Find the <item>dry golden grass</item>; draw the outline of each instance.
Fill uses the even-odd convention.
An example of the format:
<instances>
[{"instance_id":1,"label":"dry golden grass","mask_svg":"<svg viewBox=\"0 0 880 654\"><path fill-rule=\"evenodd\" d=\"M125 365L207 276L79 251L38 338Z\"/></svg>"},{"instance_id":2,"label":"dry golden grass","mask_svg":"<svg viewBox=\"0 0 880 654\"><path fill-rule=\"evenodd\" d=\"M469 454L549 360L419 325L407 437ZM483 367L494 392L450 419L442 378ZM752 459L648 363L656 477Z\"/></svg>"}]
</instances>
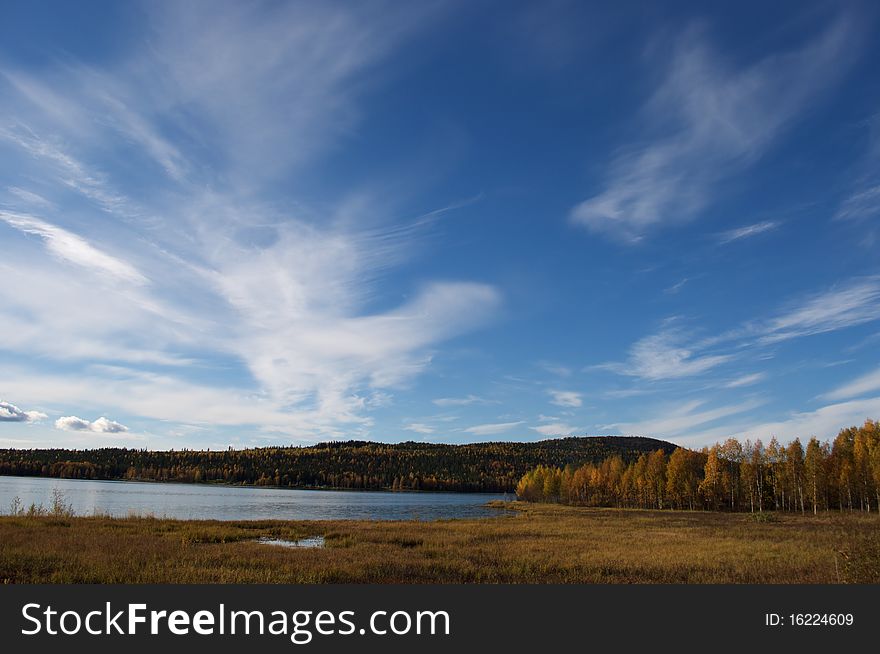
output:
<instances>
[{"instance_id":1,"label":"dry golden grass","mask_svg":"<svg viewBox=\"0 0 880 654\"><path fill-rule=\"evenodd\" d=\"M834 583L850 581L877 581L878 515L783 515L771 522L759 522L744 514L623 510L516 504L516 511L500 518L427 522L311 521L298 522L264 521L246 522L180 521L143 518L0 516L0 581L8 583L621 583ZM291 539L324 535L327 540L323 549L286 549L253 542L260 537Z\"/></svg>"}]
</instances>

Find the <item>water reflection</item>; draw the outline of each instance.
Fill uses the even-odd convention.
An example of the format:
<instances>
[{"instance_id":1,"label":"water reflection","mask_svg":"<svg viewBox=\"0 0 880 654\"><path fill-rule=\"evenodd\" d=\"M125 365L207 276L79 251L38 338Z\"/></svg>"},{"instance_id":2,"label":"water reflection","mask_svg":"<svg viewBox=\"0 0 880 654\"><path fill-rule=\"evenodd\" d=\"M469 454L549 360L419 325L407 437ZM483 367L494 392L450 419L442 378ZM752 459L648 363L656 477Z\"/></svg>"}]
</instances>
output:
<instances>
[{"instance_id":1,"label":"water reflection","mask_svg":"<svg viewBox=\"0 0 880 654\"><path fill-rule=\"evenodd\" d=\"M113 516L144 515L183 519L247 520L270 519L295 520L350 519L389 520L427 520L494 516L500 514L499 510L484 506L488 501L509 498L498 494L462 493L434 493L300 490L162 483L74 480L0 476L0 513L8 513L14 497L19 497L25 510L32 504L51 507L53 490L58 489L77 515L108 514Z\"/></svg>"},{"instance_id":2,"label":"water reflection","mask_svg":"<svg viewBox=\"0 0 880 654\"><path fill-rule=\"evenodd\" d=\"M325 546L325 539L322 535L315 537L309 537L294 541L268 537L262 537L257 540L258 543L269 545L288 548L321 548Z\"/></svg>"}]
</instances>

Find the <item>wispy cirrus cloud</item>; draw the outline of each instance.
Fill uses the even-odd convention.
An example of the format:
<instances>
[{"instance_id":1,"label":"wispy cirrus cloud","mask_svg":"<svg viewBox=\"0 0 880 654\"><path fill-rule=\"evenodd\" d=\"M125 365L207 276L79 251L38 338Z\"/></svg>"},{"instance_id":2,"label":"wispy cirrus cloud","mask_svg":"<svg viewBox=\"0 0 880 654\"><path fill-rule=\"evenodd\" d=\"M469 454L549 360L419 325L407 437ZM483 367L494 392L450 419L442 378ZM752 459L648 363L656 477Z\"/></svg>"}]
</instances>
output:
<instances>
[{"instance_id":1,"label":"wispy cirrus cloud","mask_svg":"<svg viewBox=\"0 0 880 654\"><path fill-rule=\"evenodd\" d=\"M740 170L764 154L807 105L840 78L854 58L859 34L852 20L843 16L823 33L799 49L770 55L748 66L734 66L713 51L701 29L691 29L678 39L665 79L642 110L641 122L655 127L647 145L630 144L611 162L609 175L602 191L571 209L571 220L576 224L625 242L635 243L656 227L688 221L711 201L711 192L724 177Z\"/></svg>"},{"instance_id":2,"label":"wispy cirrus cloud","mask_svg":"<svg viewBox=\"0 0 880 654\"><path fill-rule=\"evenodd\" d=\"M669 287L665 288L663 292L668 295L675 295L688 283L689 279L685 277L679 281Z\"/></svg>"},{"instance_id":3,"label":"wispy cirrus cloud","mask_svg":"<svg viewBox=\"0 0 880 654\"><path fill-rule=\"evenodd\" d=\"M733 425L722 425L702 433L694 433L687 436L687 440L709 443L718 440L733 437L743 441L747 439L766 439L773 436L783 443L798 438L803 442L814 436L824 440L833 439L843 427L863 424L866 418L880 415L880 397L867 397L823 406L815 410L790 412L783 418L779 420L758 423L744 419Z\"/></svg>"},{"instance_id":4,"label":"wispy cirrus cloud","mask_svg":"<svg viewBox=\"0 0 880 654\"><path fill-rule=\"evenodd\" d=\"M42 238L48 251L54 256L64 261L90 270L100 275L135 284L145 284L149 281L132 265L97 248L79 236L34 216L8 212L0 210L0 220L25 234L35 235Z\"/></svg>"},{"instance_id":5,"label":"wispy cirrus cloud","mask_svg":"<svg viewBox=\"0 0 880 654\"><path fill-rule=\"evenodd\" d=\"M444 408L451 407L456 407L483 404L490 404L494 402L485 398L471 394L463 397L458 397L436 398L431 401L436 405Z\"/></svg>"},{"instance_id":6,"label":"wispy cirrus cloud","mask_svg":"<svg viewBox=\"0 0 880 654\"><path fill-rule=\"evenodd\" d=\"M367 73L426 25L437 6L384 7L339 3L305 4L151 3L142 24L114 59L100 67L65 58L33 70L2 70L0 149L14 175L0 192L4 224L40 242L0 241L0 345L3 351L86 368L98 362L148 368L119 378L97 368L80 369L83 388L76 388L67 372L24 371L14 386L40 392L26 380L42 378L42 396L88 405L103 392L132 416L220 425L256 425L307 440L367 430L379 398L426 370L439 344L490 322L502 303L498 290L475 280L427 279L400 296L383 297L378 280L413 255L418 226L395 224L386 215L390 203L379 205L364 188L333 191L339 201L310 204L293 190L282 196L262 193L282 176L315 164L358 124L362 94L377 82ZM238 371L237 388L226 388L203 373L211 369ZM135 388L156 393L149 399L129 397Z\"/></svg>"},{"instance_id":7,"label":"wispy cirrus cloud","mask_svg":"<svg viewBox=\"0 0 880 654\"><path fill-rule=\"evenodd\" d=\"M841 400L853 398L866 395L872 392L880 391L880 369L867 373L821 396L823 399L832 400Z\"/></svg>"},{"instance_id":8,"label":"wispy cirrus cloud","mask_svg":"<svg viewBox=\"0 0 880 654\"><path fill-rule=\"evenodd\" d=\"M13 186L6 189L9 194L29 206L37 206L43 209L52 208L53 204L37 193Z\"/></svg>"},{"instance_id":9,"label":"wispy cirrus cloud","mask_svg":"<svg viewBox=\"0 0 880 654\"><path fill-rule=\"evenodd\" d=\"M723 418L734 415L742 414L762 405L763 401L756 399L747 400L743 402L718 406L711 408L704 408L707 403L704 399L697 399L674 406L668 406L654 416L642 419L636 422L626 422L614 423L606 427L617 429L620 433L642 435L658 437L674 437L689 433L696 427L712 424Z\"/></svg>"},{"instance_id":10,"label":"wispy cirrus cloud","mask_svg":"<svg viewBox=\"0 0 880 654\"><path fill-rule=\"evenodd\" d=\"M412 422L404 425L403 429L424 435L430 435L435 433L436 429L433 427L424 423Z\"/></svg>"},{"instance_id":11,"label":"wispy cirrus cloud","mask_svg":"<svg viewBox=\"0 0 880 654\"><path fill-rule=\"evenodd\" d=\"M726 231L718 235L718 242L723 245L736 241L753 237L758 235L779 228L779 223L775 221L766 221Z\"/></svg>"},{"instance_id":12,"label":"wispy cirrus cloud","mask_svg":"<svg viewBox=\"0 0 880 654\"><path fill-rule=\"evenodd\" d=\"M880 319L880 277L875 276L850 280L843 284L807 297L792 304L788 310L766 322L751 326L750 329L758 333L762 343L773 343L799 337L824 333L855 326Z\"/></svg>"},{"instance_id":13,"label":"wispy cirrus cloud","mask_svg":"<svg viewBox=\"0 0 880 654\"><path fill-rule=\"evenodd\" d=\"M150 16L156 44L152 66L169 80L161 88L160 102L150 107L157 112L171 101L176 106L197 108L201 120L189 130L216 147L230 162L236 180L273 177L290 168L312 161L357 124L359 115L357 100L370 86L368 73L405 41L421 31L443 8L433 2L416 5L369 5L332 2L316 4L289 3L248 6L233 2L216 3L194 2L185 4L168 2Z\"/></svg>"},{"instance_id":14,"label":"wispy cirrus cloud","mask_svg":"<svg viewBox=\"0 0 880 654\"><path fill-rule=\"evenodd\" d=\"M31 166L36 165L43 175L53 180L63 189L72 189L108 214L126 218L136 216L139 211L128 198L114 190L108 182L105 174L91 169L52 139L41 136L25 123L19 121L13 128L0 128L0 139L16 146L31 160L26 163ZM11 187L9 192L23 200L32 203L39 194L19 187ZM43 198L38 204L52 204L50 200ZM27 111L31 107L18 107L23 111Z\"/></svg>"},{"instance_id":15,"label":"wispy cirrus cloud","mask_svg":"<svg viewBox=\"0 0 880 654\"><path fill-rule=\"evenodd\" d=\"M760 372L758 373L747 374L736 378L729 381L724 384L724 388L740 388L753 385L762 381L767 377L766 373Z\"/></svg>"},{"instance_id":16,"label":"wispy cirrus cloud","mask_svg":"<svg viewBox=\"0 0 880 654\"><path fill-rule=\"evenodd\" d=\"M513 421L515 422L493 423L489 423L471 426L463 429L464 432L478 436L484 436L501 434L507 432L520 425L524 424L524 421Z\"/></svg>"},{"instance_id":17,"label":"wispy cirrus cloud","mask_svg":"<svg viewBox=\"0 0 880 654\"><path fill-rule=\"evenodd\" d=\"M626 362L600 364L600 367L619 374L652 381L690 377L704 373L732 359L732 354L701 354L696 347L685 344L685 336L677 330L667 329L658 333L647 336L639 340L630 348L629 357Z\"/></svg>"},{"instance_id":18,"label":"wispy cirrus cloud","mask_svg":"<svg viewBox=\"0 0 880 654\"><path fill-rule=\"evenodd\" d=\"M549 390L548 392L551 397L551 403L558 406L575 408L582 406L582 394L574 391L554 390Z\"/></svg>"},{"instance_id":19,"label":"wispy cirrus cloud","mask_svg":"<svg viewBox=\"0 0 880 654\"><path fill-rule=\"evenodd\" d=\"M880 277L853 278L832 288L806 295L788 302L773 317L753 320L716 336L699 339L693 337L683 330L666 325L658 332L641 338L630 347L627 361L600 364L593 367L649 381L676 379L698 376L740 357L745 353L793 339L837 331L880 320ZM725 387L736 388L755 383L763 378L761 372L729 381Z\"/></svg>"},{"instance_id":20,"label":"wispy cirrus cloud","mask_svg":"<svg viewBox=\"0 0 880 654\"><path fill-rule=\"evenodd\" d=\"M860 220L880 214L880 185L872 182L867 182L847 196L842 202L834 215L834 220Z\"/></svg>"}]
</instances>

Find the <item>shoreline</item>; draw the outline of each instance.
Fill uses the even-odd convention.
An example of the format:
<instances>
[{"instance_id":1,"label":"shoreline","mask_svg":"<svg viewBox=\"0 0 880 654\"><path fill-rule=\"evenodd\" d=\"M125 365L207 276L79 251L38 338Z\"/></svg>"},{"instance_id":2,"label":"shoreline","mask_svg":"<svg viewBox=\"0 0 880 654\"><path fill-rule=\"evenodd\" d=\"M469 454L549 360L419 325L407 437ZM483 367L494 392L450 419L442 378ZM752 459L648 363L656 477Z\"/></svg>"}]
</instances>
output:
<instances>
[{"instance_id":1,"label":"shoreline","mask_svg":"<svg viewBox=\"0 0 880 654\"><path fill-rule=\"evenodd\" d=\"M287 486L244 484L237 484L220 481L194 481L190 482L171 480L104 478L89 479L35 475L9 475L0 473L0 478L57 480L68 482L91 482L136 483L166 485L177 485L189 487L197 486L243 489L265 489L289 491L327 491L361 493L425 494L432 495L459 495L463 494L486 495L515 495L514 491L505 492L491 491L474 491L403 489L395 490L389 487L375 488L353 488L326 486Z\"/></svg>"}]
</instances>

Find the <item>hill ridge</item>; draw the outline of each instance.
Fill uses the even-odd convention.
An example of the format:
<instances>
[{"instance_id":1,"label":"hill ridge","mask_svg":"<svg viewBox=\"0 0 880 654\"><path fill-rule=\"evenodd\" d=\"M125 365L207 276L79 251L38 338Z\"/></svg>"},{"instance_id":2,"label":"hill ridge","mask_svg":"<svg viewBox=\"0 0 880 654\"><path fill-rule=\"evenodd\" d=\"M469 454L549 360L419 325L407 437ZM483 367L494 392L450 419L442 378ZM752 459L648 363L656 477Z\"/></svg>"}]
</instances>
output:
<instances>
[{"instance_id":1,"label":"hill ridge","mask_svg":"<svg viewBox=\"0 0 880 654\"><path fill-rule=\"evenodd\" d=\"M572 436L538 441L492 441L463 444L428 443L416 441L389 443L366 441L331 441L309 446L269 446L236 450L143 450L123 448L69 449L0 449L0 475L15 475L91 479L169 481L191 483L209 482L245 485L303 488L336 488L497 492L512 492L523 473L539 465L557 466L580 465L617 455L627 461L660 448L669 455L677 446L666 441L640 436Z\"/></svg>"}]
</instances>

